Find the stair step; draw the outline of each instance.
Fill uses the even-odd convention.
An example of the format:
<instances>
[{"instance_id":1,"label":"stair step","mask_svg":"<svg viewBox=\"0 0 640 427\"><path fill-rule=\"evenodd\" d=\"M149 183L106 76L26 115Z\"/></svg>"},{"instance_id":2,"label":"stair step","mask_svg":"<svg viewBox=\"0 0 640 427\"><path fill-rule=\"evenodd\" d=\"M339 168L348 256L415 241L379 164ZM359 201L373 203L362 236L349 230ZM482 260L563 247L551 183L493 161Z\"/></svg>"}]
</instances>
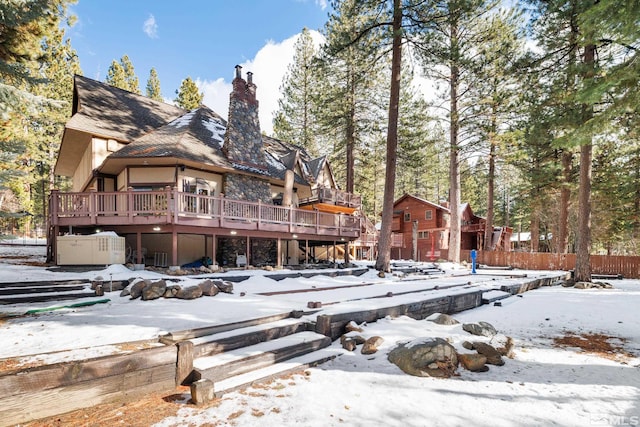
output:
<instances>
[{"instance_id":1,"label":"stair step","mask_svg":"<svg viewBox=\"0 0 640 427\"><path fill-rule=\"evenodd\" d=\"M263 342L280 338L307 330L308 321L292 318L288 318L269 323L246 327L197 338L191 340L194 346L194 358L200 358L234 350L243 347L254 345Z\"/></svg>"},{"instance_id":2,"label":"stair step","mask_svg":"<svg viewBox=\"0 0 640 427\"><path fill-rule=\"evenodd\" d=\"M245 388L253 384L270 380L282 376L300 372L308 368L319 365L335 358L343 354L345 350L333 348L325 348L259 369L248 372L215 382L214 385L214 390L216 397L221 397L223 394Z\"/></svg>"},{"instance_id":3,"label":"stair step","mask_svg":"<svg viewBox=\"0 0 640 427\"><path fill-rule=\"evenodd\" d=\"M330 338L320 334L305 331L273 340L237 349L216 355L194 359L194 371L193 380L196 381L205 378L215 382L261 368L327 347L332 343Z\"/></svg>"},{"instance_id":4,"label":"stair step","mask_svg":"<svg viewBox=\"0 0 640 427\"><path fill-rule=\"evenodd\" d=\"M48 302L68 300L95 297L96 295L94 291L88 291L86 292L72 292L64 293L64 292L52 294L31 294L16 296L4 296L0 297L0 305L9 304L34 303L37 302Z\"/></svg>"}]
</instances>

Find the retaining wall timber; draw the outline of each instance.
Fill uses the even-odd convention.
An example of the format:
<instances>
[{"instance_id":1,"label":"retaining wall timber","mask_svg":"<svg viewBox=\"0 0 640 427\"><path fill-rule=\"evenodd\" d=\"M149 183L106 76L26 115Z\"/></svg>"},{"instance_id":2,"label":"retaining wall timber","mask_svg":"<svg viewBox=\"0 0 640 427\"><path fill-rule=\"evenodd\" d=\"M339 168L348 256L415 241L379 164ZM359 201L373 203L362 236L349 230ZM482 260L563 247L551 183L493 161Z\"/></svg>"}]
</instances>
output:
<instances>
[{"instance_id":1,"label":"retaining wall timber","mask_svg":"<svg viewBox=\"0 0 640 427\"><path fill-rule=\"evenodd\" d=\"M99 357L82 361L65 362L4 373L0 375L0 427L9 426L76 410L104 403L123 402L156 392L174 391L177 382L176 373L177 347L173 345L140 350L133 353Z\"/></svg>"},{"instance_id":2,"label":"retaining wall timber","mask_svg":"<svg viewBox=\"0 0 640 427\"><path fill-rule=\"evenodd\" d=\"M453 295L434 297L415 302L371 310L325 315L318 315L316 325L316 332L327 336L334 340L340 337L344 332L346 324L353 321L359 324L363 322L371 323L387 316L395 317L404 315L419 320L421 320L435 313L443 313L450 314L478 307L482 304L482 290L474 290Z\"/></svg>"}]
</instances>

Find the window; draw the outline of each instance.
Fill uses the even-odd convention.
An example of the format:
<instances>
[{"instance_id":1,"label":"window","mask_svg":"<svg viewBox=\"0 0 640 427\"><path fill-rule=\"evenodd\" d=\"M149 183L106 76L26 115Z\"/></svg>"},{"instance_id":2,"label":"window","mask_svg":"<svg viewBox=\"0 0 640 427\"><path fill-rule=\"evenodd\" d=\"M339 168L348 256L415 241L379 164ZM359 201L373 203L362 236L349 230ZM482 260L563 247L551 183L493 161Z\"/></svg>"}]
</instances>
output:
<instances>
[{"instance_id":1,"label":"window","mask_svg":"<svg viewBox=\"0 0 640 427\"><path fill-rule=\"evenodd\" d=\"M418 238L421 239L428 239L430 236L430 232L428 231L419 231L418 234Z\"/></svg>"},{"instance_id":2,"label":"window","mask_svg":"<svg viewBox=\"0 0 640 427\"><path fill-rule=\"evenodd\" d=\"M410 222L411 220L411 214L409 212L405 212L407 213L404 213L404 222Z\"/></svg>"},{"instance_id":3,"label":"window","mask_svg":"<svg viewBox=\"0 0 640 427\"><path fill-rule=\"evenodd\" d=\"M425 213L425 219L428 220L432 220L432 210L426 210Z\"/></svg>"}]
</instances>

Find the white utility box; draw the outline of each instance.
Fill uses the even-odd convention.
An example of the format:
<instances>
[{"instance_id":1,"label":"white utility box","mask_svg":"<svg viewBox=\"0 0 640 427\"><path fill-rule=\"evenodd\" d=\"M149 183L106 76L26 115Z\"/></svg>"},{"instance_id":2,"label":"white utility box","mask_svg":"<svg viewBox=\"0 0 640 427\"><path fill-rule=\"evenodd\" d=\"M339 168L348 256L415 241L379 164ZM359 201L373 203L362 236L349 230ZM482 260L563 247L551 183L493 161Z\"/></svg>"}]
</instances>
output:
<instances>
[{"instance_id":1,"label":"white utility box","mask_svg":"<svg viewBox=\"0 0 640 427\"><path fill-rule=\"evenodd\" d=\"M125 238L118 236L114 233L105 233L90 235L66 235L57 237L57 265L97 265L124 264L126 260L126 253Z\"/></svg>"}]
</instances>

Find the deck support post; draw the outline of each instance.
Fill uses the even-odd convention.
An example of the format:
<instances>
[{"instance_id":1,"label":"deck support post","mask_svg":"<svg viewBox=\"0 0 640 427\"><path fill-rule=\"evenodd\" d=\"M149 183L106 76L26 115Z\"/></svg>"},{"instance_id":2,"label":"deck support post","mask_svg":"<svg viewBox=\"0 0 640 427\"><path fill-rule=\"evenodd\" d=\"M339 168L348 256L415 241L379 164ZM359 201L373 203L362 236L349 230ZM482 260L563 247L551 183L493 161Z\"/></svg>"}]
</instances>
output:
<instances>
[{"instance_id":1,"label":"deck support post","mask_svg":"<svg viewBox=\"0 0 640 427\"><path fill-rule=\"evenodd\" d=\"M172 233L172 266L178 266L178 243L177 232L174 227Z\"/></svg>"}]
</instances>

